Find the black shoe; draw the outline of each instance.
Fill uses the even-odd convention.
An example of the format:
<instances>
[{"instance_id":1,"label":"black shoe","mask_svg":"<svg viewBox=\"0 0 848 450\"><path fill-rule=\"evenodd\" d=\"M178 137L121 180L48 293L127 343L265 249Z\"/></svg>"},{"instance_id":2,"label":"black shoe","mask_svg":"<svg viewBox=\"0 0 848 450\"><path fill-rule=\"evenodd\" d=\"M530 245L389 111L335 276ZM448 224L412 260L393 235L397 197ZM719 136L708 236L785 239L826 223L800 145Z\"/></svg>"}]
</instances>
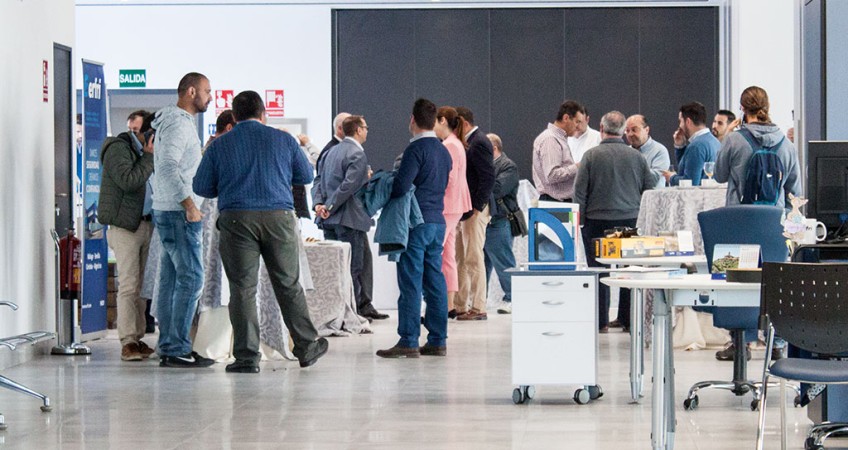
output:
<instances>
[{"instance_id":1,"label":"black shoe","mask_svg":"<svg viewBox=\"0 0 848 450\"><path fill-rule=\"evenodd\" d=\"M229 373L260 373L260 367L251 361L242 361L236 360L235 362L230 364L226 366L225 371Z\"/></svg>"},{"instance_id":2,"label":"black shoe","mask_svg":"<svg viewBox=\"0 0 848 450\"><path fill-rule=\"evenodd\" d=\"M300 359L300 367L304 368L312 365L327 352L328 348L328 342L325 338L321 337L315 342L310 351L307 352L305 357Z\"/></svg>"},{"instance_id":3,"label":"black shoe","mask_svg":"<svg viewBox=\"0 0 848 450\"><path fill-rule=\"evenodd\" d=\"M208 367L214 364L214 360L207 358L201 356L195 352L180 356L162 356L160 359L160 367L185 368L201 368Z\"/></svg>"},{"instance_id":4,"label":"black shoe","mask_svg":"<svg viewBox=\"0 0 848 450\"><path fill-rule=\"evenodd\" d=\"M729 344L724 350L717 351L715 355L716 359L722 361L733 361L735 356L735 347L733 344ZM746 346L746 360L750 361L752 356L750 348Z\"/></svg>"},{"instance_id":5,"label":"black shoe","mask_svg":"<svg viewBox=\"0 0 848 450\"><path fill-rule=\"evenodd\" d=\"M421 356L446 356L446 346L430 346L429 344L426 344L418 349Z\"/></svg>"},{"instance_id":6,"label":"black shoe","mask_svg":"<svg viewBox=\"0 0 848 450\"><path fill-rule=\"evenodd\" d=\"M772 361L775 361L783 358L784 357L784 353L785 347L773 347L771 357Z\"/></svg>"},{"instance_id":7,"label":"black shoe","mask_svg":"<svg viewBox=\"0 0 848 450\"><path fill-rule=\"evenodd\" d=\"M372 309L364 311L360 315L369 319L378 320L384 320L389 318L389 315L378 312L377 310L372 308Z\"/></svg>"},{"instance_id":8,"label":"black shoe","mask_svg":"<svg viewBox=\"0 0 848 450\"><path fill-rule=\"evenodd\" d=\"M456 309L451 309L448 313L448 318L451 319L456 319L456 318L459 314Z\"/></svg>"},{"instance_id":9,"label":"black shoe","mask_svg":"<svg viewBox=\"0 0 848 450\"><path fill-rule=\"evenodd\" d=\"M608 327L611 328L622 328L623 326L621 322L617 319L609 323Z\"/></svg>"}]
</instances>

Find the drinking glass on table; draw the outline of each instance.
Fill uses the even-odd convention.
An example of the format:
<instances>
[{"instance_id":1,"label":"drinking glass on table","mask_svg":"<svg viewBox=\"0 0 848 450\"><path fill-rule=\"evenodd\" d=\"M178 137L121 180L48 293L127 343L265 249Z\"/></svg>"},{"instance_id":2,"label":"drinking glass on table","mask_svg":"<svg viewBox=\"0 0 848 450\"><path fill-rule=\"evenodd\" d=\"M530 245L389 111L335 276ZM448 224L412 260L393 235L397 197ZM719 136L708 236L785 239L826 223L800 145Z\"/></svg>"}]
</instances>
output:
<instances>
[{"instance_id":1,"label":"drinking glass on table","mask_svg":"<svg viewBox=\"0 0 848 450\"><path fill-rule=\"evenodd\" d=\"M705 162L704 167L704 173L707 175L708 179L712 179L715 169L715 162Z\"/></svg>"}]
</instances>

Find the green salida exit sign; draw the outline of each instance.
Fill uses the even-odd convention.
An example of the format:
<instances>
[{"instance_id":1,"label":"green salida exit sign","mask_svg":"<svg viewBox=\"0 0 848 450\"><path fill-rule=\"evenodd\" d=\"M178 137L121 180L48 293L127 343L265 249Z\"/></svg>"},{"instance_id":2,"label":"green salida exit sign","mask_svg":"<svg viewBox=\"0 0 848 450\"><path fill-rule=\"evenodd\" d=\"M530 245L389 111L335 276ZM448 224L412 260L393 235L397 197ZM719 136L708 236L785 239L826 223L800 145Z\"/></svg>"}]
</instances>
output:
<instances>
[{"instance_id":1,"label":"green salida exit sign","mask_svg":"<svg viewBox=\"0 0 848 450\"><path fill-rule=\"evenodd\" d=\"M119 88L146 88L146 69L127 69L125 70L119 70Z\"/></svg>"}]
</instances>

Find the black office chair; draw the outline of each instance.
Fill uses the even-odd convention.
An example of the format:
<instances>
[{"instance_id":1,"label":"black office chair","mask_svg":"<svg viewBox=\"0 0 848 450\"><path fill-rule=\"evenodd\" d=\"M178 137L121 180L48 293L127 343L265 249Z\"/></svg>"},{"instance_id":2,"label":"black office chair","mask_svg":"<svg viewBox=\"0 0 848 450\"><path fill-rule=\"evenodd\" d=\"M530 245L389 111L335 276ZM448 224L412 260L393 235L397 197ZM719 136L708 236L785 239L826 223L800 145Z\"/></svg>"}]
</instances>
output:
<instances>
[{"instance_id":1,"label":"black office chair","mask_svg":"<svg viewBox=\"0 0 848 450\"><path fill-rule=\"evenodd\" d=\"M761 310L767 321L768 338L762 388L757 439L757 450L763 450L768 381L771 377L780 378L781 396L781 424L782 448L786 447L785 400L785 380L824 384L848 384L848 361L835 359L832 355L845 354L848 350L848 333L846 326L848 319L848 264L772 263L764 264L761 292ZM823 450L823 443L831 434L848 432L848 423L835 423L829 422L814 426L805 443L805 450ZM771 364L771 351L775 332L793 346L827 359L784 358Z\"/></svg>"},{"instance_id":2,"label":"black office chair","mask_svg":"<svg viewBox=\"0 0 848 450\"><path fill-rule=\"evenodd\" d=\"M785 262L789 254L781 223L783 208L760 205L734 205L701 212L698 216L708 267L712 268L714 245L719 244L759 244L762 260L772 262ZM756 382L747 379L747 367L745 331L756 334L759 327L760 308L752 307L712 307L714 326L730 330L732 341L735 347L732 381L704 381L693 384L683 404L685 409L694 410L699 404L698 391L709 388L729 390L739 397L751 391L754 398L751 404L751 409L756 410L759 400L759 388Z\"/></svg>"}]
</instances>

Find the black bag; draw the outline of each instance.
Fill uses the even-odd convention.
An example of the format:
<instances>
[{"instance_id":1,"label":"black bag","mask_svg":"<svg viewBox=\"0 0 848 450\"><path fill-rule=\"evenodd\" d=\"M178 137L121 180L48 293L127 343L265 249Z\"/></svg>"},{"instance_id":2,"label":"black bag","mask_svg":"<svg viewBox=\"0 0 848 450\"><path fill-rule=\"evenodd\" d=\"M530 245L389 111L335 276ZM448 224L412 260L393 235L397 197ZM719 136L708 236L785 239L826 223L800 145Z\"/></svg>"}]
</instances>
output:
<instances>
[{"instance_id":1,"label":"black bag","mask_svg":"<svg viewBox=\"0 0 848 450\"><path fill-rule=\"evenodd\" d=\"M520 208L516 211L512 211L507 208L502 199L498 199L497 202L499 206L507 212L507 217L510 224L511 235L514 237L523 237L528 235L528 229L523 213Z\"/></svg>"}]
</instances>

